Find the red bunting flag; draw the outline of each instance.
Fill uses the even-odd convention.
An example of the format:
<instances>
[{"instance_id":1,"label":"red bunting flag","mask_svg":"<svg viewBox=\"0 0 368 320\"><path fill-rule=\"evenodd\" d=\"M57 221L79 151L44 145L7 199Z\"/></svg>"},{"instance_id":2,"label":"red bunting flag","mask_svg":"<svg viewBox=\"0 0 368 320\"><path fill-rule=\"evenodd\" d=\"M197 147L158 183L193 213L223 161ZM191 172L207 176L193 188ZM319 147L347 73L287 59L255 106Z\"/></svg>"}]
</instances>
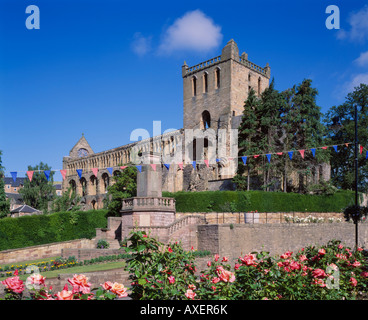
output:
<instances>
[{"instance_id":1,"label":"red bunting flag","mask_svg":"<svg viewBox=\"0 0 368 320\"><path fill-rule=\"evenodd\" d=\"M360 144L360 154L362 154L363 148L362 144L361 146Z\"/></svg>"},{"instance_id":2,"label":"red bunting flag","mask_svg":"<svg viewBox=\"0 0 368 320\"><path fill-rule=\"evenodd\" d=\"M300 153L303 159L304 159L304 151L306 150L299 150Z\"/></svg>"},{"instance_id":3,"label":"red bunting flag","mask_svg":"<svg viewBox=\"0 0 368 320\"><path fill-rule=\"evenodd\" d=\"M120 166L120 169L124 170L124 169L128 167L126 166Z\"/></svg>"},{"instance_id":4,"label":"red bunting flag","mask_svg":"<svg viewBox=\"0 0 368 320\"><path fill-rule=\"evenodd\" d=\"M34 171L27 171L27 175L30 181L32 181Z\"/></svg>"},{"instance_id":5,"label":"red bunting flag","mask_svg":"<svg viewBox=\"0 0 368 320\"><path fill-rule=\"evenodd\" d=\"M179 166L182 171L183 169L183 163L178 163L178 167Z\"/></svg>"},{"instance_id":6,"label":"red bunting flag","mask_svg":"<svg viewBox=\"0 0 368 320\"><path fill-rule=\"evenodd\" d=\"M321 148L324 149L326 150L327 148L327 146Z\"/></svg>"},{"instance_id":7,"label":"red bunting flag","mask_svg":"<svg viewBox=\"0 0 368 320\"><path fill-rule=\"evenodd\" d=\"M156 164L150 164L150 165L155 172L156 170Z\"/></svg>"},{"instance_id":8,"label":"red bunting flag","mask_svg":"<svg viewBox=\"0 0 368 320\"><path fill-rule=\"evenodd\" d=\"M282 155L284 153L282 152L278 152L277 155Z\"/></svg>"},{"instance_id":9,"label":"red bunting flag","mask_svg":"<svg viewBox=\"0 0 368 320\"><path fill-rule=\"evenodd\" d=\"M349 143L345 143L345 146L348 147Z\"/></svg>"},{"instance_id":10,"label":"red bunting flag","mask_svg":"<svg viewBox=\"0 0 368 320\"><path fill-rule=\"evenodd\" d=\"M91 169L93 173L97 178L98 169L99 168L93 168Z\"/></svg>"},{"instance_id":11,"label":"red bunting flag","mask_svg":"<svg viewBox=\"0 0 368 320\"><path fill-rule=\"evenodd\" d=\"M63 169L65 170L60 170L60 172L63 178L64 181L66 176L67 170Z\"/></svg>"},{"instance_id":12,"label":"red bunting flag","mask_svg":"<svg viewBox=\"0 0 368 320\"><path fill-rule=\"evenodd\" d=\"M254 158L258 158L260 156L258 155L254 155Z\"/></svg>"},{"instance_id":13,"label":"red bunting flag","mask_svg":"<svg viewBox=\"0 0 368 320\"><path fill-rule=\"evenodd\" d=\"M205 163L208 168L209 166L209 160L205 159L207 160L204 160Z\"/></svg>"}]
</instances>

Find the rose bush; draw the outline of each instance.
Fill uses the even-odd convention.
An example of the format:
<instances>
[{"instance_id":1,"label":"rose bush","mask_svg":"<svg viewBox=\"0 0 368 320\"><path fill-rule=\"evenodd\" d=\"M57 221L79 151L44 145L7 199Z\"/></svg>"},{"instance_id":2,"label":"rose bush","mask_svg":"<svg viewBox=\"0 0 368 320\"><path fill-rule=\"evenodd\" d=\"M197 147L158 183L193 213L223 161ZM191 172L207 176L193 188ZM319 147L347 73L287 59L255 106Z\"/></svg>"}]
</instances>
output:
<instances>
[{"instance_id":1,"label":"rose bush","mask_svg":"<svg viewBox=\"0 0 368 320\"><path fill-rule=\"evenodd\" d=\"M365 252L361 247L354 251L337 241L331 241L323 246L309 246L294 253L289 251L274 257L267 252L251 252L241 256L234 260L216 255L206 263L204 270L197 270L195 263L195 254L193 250L185 251L179 243L163 244L141 231L134 231L128 241L129 245L126 250L131 253L125 269L129 271L131 283L129 296L133 299L156 300L176 299L199 300L258 300L265 299L288 300L294 299L303 300L335 300L359 298L360 293L367 293L368 268ZM121 284L107 281L93 290L85 275L74 275L60 292L53 293L52 288L46 289L45 278L39 275L31 275L27 280L27 284L31 284L31 299L46 300L109 300L128 296L128 288ZM5 299L21 299L25 287L23 281L19 279L16 271L13 276L1 282L5 287Z\"/></svg>"}]
</instances>

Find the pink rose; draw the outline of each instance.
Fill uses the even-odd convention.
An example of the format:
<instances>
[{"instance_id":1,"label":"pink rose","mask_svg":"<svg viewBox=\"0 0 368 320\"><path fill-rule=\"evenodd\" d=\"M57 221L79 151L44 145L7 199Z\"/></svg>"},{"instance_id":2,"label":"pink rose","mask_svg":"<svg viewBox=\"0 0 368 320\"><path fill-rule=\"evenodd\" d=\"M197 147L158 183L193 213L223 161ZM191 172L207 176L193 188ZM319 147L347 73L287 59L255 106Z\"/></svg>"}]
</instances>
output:
<instances>
[{"instance_id":1,"label":"pink rose","mask_svg":"<svg viewBox=\"0 0 368 320\"><path fill-rule=\"evenodd\" d=\"M113 284L109 281L107 281L103 284L101 284L102 288L105 290L109 290L111 289Z\"/></svg>"},{"instance_id":2,"label":"pink rose","mask_svg":"<svg viewBox=\"0 0 368 320\"><path fill-rule=\"evenodd\" d=\"M317 252L321 255L325 255L326 253L325 249L322 248Z\"/></svg>"},{"instance_id":3,"label":"pink rose","mask_svg":"<svg viewBox=\"0 0 368 320\"><path fill-rule=\"evenodd\" d=\"M16 276L8 278L1 282L1 283L7 287L7 289L16 293L22 293L24 290L24 284L22 280L21 281L17 275L18 274L17 269L15 273L14 273Z\"/></svg>"},{"instance_id":4,"label":"pink rose","mask_svg":"<svg viewBox=\"0 0 368 320\"><path fill-rule=\"evenodd\" d=\"M113 293L117 295L118 295L119 298L128 296L127 290L128 289L123 286L125 285L115 282L110 290Z\"/></svg>"},{"instance_id":5,"label":"pink rose","mask_svg":"<svg viewBox=\"0 0 368 320\"><path fill-rule=\"evenodd\" d=\"M222 262L227 262L228 260L228 258L227 257L223 257Z\"/></svg>"},{"instance_id":6,"label":"pink rose","mask_svg":"<svg viewBox=\"0 0 368 320\"><path fill-rule=\"evenodd\" d=\"M91 283L88 282L88 278L84 275L83 274L77 275L75 274L71 280L69 277L68 281L73 287L73 292L82 292L83 294L90 293L90 289Z\"/></svg>"},{"instance_id":7,"label":"pink rose","mask_svg":"<svg viewBox=\"0 0 368 320\"><path fill-rule=\"evenodd\" d=\"M211 265L211 261L208 261L207 264L208 267L212 266Z\"/></svg>"},{"instance_id":8,"label":"pink rose","mask_svg":"<svg viewBox=\"0 0 368 320\"><path fill-rule=\"evenodd\" d=\"M356 267L362 266L360 265L362 264L358 261L356 259L352 265L351 263L351 266Z\"/></svg>"},{"instance_id":9,"label":"pink rose","mask_svg":"<svg viewBox=\"0 0 368 320\"><path fill-rule=\"evenodd\" d=\"M231 272L225 269L221 266L218 266L216 272L217 270L217 274L220 279L225 282L233 282L235 281L235 277L234 273Z\"/></svg>"},{"instance_id":10,"label":"pink rose","mask_svg":"<svg viewBox=\"0 0 368 320\"><path fill-rule=\"evenodd\" d=\"M320 278L320 279L325 277L327 276L324 270L320 269L316 269L312 271L312 276L315 278Z\"/></svg>"},{"instance_id":11,"label":"pink rose","mask_svg":"<svg viewBox=\"0 0 368 320\"><path fill-rule=\"evenodd\" d=\"M291 256L293 252L288 251L286 252L282 255L280 256L282 259L286 259L290 257Z\"/></svg>"},{"instance_id":12,"label":"pink rose","mask_svg":"<svg viewBox=\"0 0 368 320\"><path fill-rule=\"evenodd\" d=\"M197 287L193 284L189 284L188 287L188 289L195 290L196 288Z\"/></svg>"},{"instance_id":13,"label":"pink rose","mask_svg":"<svg viewBox=\"0 0 368 320\"><path fill-rule=\"evenodd\" d=\"M44 285L45 283L45 277L38 273L35 273L33 274L27 278L27 283L31 284L40 285Z\"/></svg>"},{"instance_id":14,"label":"pink rose","mask_svg":"<svg viewBox=\"0 0 368 320\"><path fill-rule=\"evenodd\" d=\"M221 281L221 279L217 277L215 277L210 281L215 284Z\"/></svg>"},{"instance_id":15,"label":"pink rose","mask_svg":"<svg viewBox=\"0 0 368 320\"><path fill-rule=\"evenodd\" d=\"M367 278L368 276L368 272L362 272L360 275L365 278Z\"/></svg>"},{"instance_id":16,"label":"pink rose","mask_svg":"<svg viewBox=\"0 0 368 320\"><path fill-rule=\"evenodd\" d=\"M189 299L194 300L195 295L196 297L196 293L195 293L190 289L188 289L185 294L185 296Z\"/></svg>"},{"instance_id":17,"label":"pink rose","mask_svg":"<svg viewBox=\"0 0 368 320\"><path fill-rule=\"evenodd\" d=\"M353 277L351 277L349 281L350 284L355 287L357 284L357 280Z\"/></svg>"},{"instance_id":18,"label":"pink rose","mask_svg":"<svg viewBox=\"0 0 368 320\"><path fill-rule=\"evenodd\" d=\"M219 255L217 254L216 253L214 258L216 262L219 260Z\"/></svg>"},{"instance_id":19,"label":"pink rose","mask_svg":"<svg viewBox=\"0 0 368 320\"><path fill-rule=\"evenodd\" d=\"M175 282L175 277L173 276L169 276L168 279L170 284L174 284Z\"/></svg>"},{"instance_id":20,"label":"pink rose","mask_svg":"<svg viewBox=\"0 0 368 320\"><path fill-rule=\"evenodd\" d=\"M174 251L170 248L172 247L168 247L168 251L171 253Z\"/></svg>"},{"instance_id":21,"label":"pink rose","mask_svg":"<svg viewBox=\"0 0 368 320\"><path fill-rule=\"evenodd\" d=\"M255 265L256 263L256 255L254 254L247 254L249 255L245 255L244 258L240 258L240 260L241 260L243 264L248 265L246 266Z\"/></svg>"},{"instance_id":22,"label":"pink rose","mask_svg":"<svg viewBox=\"0 0 368 320\"><path fill-rule=\"evenodd\" d=\"M309 259L305 256L307 255L301 255L300 254L299 259L301 262L308 260Z\"/></svg>"},{"instance_id":23,"label":"pink rose","mask_svg":"<svg viewBox=\"0 0 368 320\"><path fill-rule=\"evenodd\" d=\"M68 290L68 286L69 285L65 284L64 288L60 293L59 291L56 295L57 300L73 300L73 292Z\"/></svg>"}]
</instances>

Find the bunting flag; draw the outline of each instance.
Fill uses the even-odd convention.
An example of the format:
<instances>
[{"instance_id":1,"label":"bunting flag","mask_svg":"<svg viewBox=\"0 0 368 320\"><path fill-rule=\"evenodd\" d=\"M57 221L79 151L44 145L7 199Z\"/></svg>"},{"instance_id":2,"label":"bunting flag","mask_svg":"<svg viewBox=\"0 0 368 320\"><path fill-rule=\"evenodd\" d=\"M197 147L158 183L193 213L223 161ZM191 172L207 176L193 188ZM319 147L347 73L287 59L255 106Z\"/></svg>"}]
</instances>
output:
<instances>
[{"instance_id":1,"label":"bunting flag","mask_svg":"<svg viewBox=\"0 0 368 320\"><path fill-rule=\"evenodd\" d=\"M216 162L220 162L220 159L218 158L216 158Z\"/></svg>"},{"instance_id":2,"label":"bunting flag","mask_svg":"<svg viewBox=\"0 0 368 320\"><path fill-rule=\"evenodd\" d=\"M170 164L164 164L164 165L169 171L170 165Z\"/></svg>"},{"instance_id":3,"label":"bunting flag","mask_svg":"<svg viewBox=\"0 0 368 320\"><path fill-rule=\"evenodd\" d=\"M126 166L120 166L120 169L124 170L124 169L128 167Z\"/></svg>"},{"instance_id":4,"label":"bunting flag","mask_svg":"<svg viewBox=\"0 0 368 320\"><path fill-rule=\"evenodd\" d=\"M98 171L98 168L93 168L91 169L93 173L97 178Z\"/></svg>"},{"instance_id":5,"label":"bunting flag","mask_svg":"<svg viewBox=\"0 0 368 320\"><path fill-rule=\"evenodd\" d=\"M10 172L14 182L16 182L17 174L17 172Z\"/></svg>"},{"instance_id":6,"label":"bunting flag","mask_svg":"<svg viewBox=\"0 0 368 320\"><path fill-rule=\"evenodd\" d=\"M303 150L299 150L299 152L304 160L304 151L306 150L301 149Z\"/></svg>"},{"instance_id":7,"label":"bunting flag","mask_svg":"<svg viewBox=\"0 0 368 320\"><path fill-rule=\"evenodd\" d=\"M316 149L314 148L312 148L311 151L313 155L313 157L315 157L315 153Z\"/></svg>"},{"instance_id":8,"label":"bunting flag","mask_svg":"<svg viewBox=\"0 0 368 320\"><path fill-rule=\"evenodd\" d=\"M204 160L205 163L208 168L209 166L209 160L205 159L207 160Z\"/></svg>"},{"instance_id":9,"label":"bunting flag","mask_svg":"<svg viewBox=\"0 0 368 320\"><path fill-rule=\"evenodd\" d=\"M368 151L366 151L366 159L368 159Z\"/></svg>"},{"instance_id":10,"label":"bunting flag","mask_svg":"<svg viewBox=\"0 0 368 320\"><path fill-rule=\"evenodd\" d=\"M150 164L151 168L155 171L156 171L156 164Z\"/></svg>"},{"instance_id":11,"label":"bunting flag","mask_svg":"<svg viewBox=\"0 0 368 320\"><path fill-rule=\"evenodd\" d=\"M140 165L136 165L136 169L137 168L139 172L141 172L142 166Z\"/></svg>"},{"instance_id":12,"label":"bunting flag","mask_svg":"<svg viewBox=\"0 0 368 320\"><path fill-rule=\"evenodd\" d=\"M31 182L33 177L34 171L27 171L27 175L30 182Z\"/></svg>"},{"instance_id":13,"label":"bunting flag","mask_svg":"<svg viewBox=\"0 0 368 320\"><path fill-rule=\"evenodd\" d=\"M62 176L63 180L65 180L66 176L67 170L63 169L65 170L60 170L60 172Z\"/></svg>"},{"instance_id":14,"label":"bunting flag","mask_svg":"<svg viewBox=\"0 0 368 320\"><path fill-rule=\"evenodd\" d=\"M113 172L113 168L111 167L109 167L105 169L107 169L107 170L110 174L111 176Z\"/></svg>"},{"instance_id":15,"label":"bunting flag","mask_svg":"<svg viewBox=\"0 0 368 320\"><path fill-rule=\"evenodd\" d=\"M245 165L246 165L247 157L248 156L243 156L241 157L244 164Z\"/></svg>"},{"instance_id":16,"label":"bunting flag","mask_svg":"<svg viewBox=\"0 0 368 320\"><path fill-rule=\"evenodd\" d=\"M292 160L293 152L294 151L290 151L288 152L290 160Z\"/></svg>"},{"instance_id":17,"label":"bunting flag","mask_svg":"<svg viewBox=\"0 0 368 320\"><path fill-rule=\"evenodd\" d=\"M271 154L267 154L266 156L267 156L268 160L269 164L271 160Z\"/></svg>"},{"instance_id":18,"label":"bunting flag","mask_svg":"<svg viewBox=\"0 0 368 320\"><path fill-rule=\"evenodd\" d=\"M82 169L78 169L76 170L80 179L81 179L83 170Z\"/></svg>"},{"instance_id":19,"label":"bunting flag","mask_svg":"<svg viewBox=\"0 0 368 320\"><path fill-rule=\"evenodd\" d=\"M277 152L279 153L275 153L278 155L283 155L283 152Z\"/></svg>"},{"instance_id":20,"label":"bunting flag","mask_svg":"<svg viewBox=\"0 0 368 320\"><path fill-rule=\"evenodd\" d=\"M193 161L192 164L193 168L196 169L196 161Z\"/></svg>"},{"instance_id":21,"label":"bunting flag","mask_svg":"<svg viewBox=\"0 0 368 320\"><path fill-rule=\"evenodd\" d=\"M321 148L325 150L329 147L326 146L322 147Z\"/></svg>"},{"instance_id":22,"label":"bunting flag","mask_svg":"<svg viewBox=\"0 0 368 320\"><path fill-rule=\"evenodd\" d=\"M51 171L49 170L45 170L44 173L46 177L47 181L49 181Z\"/></svg>"},{"instance_id":23,"label":"bunting flag","mask_svg":"<svg viewBox=\"0 0 368 320\"><path fill-rule=\"evenodd\" d=\"M259 155L255 155L252 157L257 158L259 157Z\"/></svg>"},{"instance_id":24,"label":"bunting flag","mask_svg":"<svg viewBox=\"0 0 368 320\"><path fill-rule=\"evenodd\" d=\"M183 163L178 163L178 167L179 166L182 171L183 169Z\"/></svg>"},{"instance_id":25,"label":"bunting flag","mask_svg":"<svg viewBox=\"0 0 368 320\"><path fill-rule=\"evenodd\" d=\"M345 143L345 146L348 147L349 143Z\"/></svg>"},{"instance_id":26,"label":"bunting flag","mask_svg":"<svg viewBox=\"0 0 368 320\"><path fill-rule=\"evenodd\" d=\"M361 146L360 144L360 154L362 154L363 148L362 144Z\"/></svg>"},{"instance_id":27,"label":"bunting flag","mask_svg":"<svg viewBox=\"0 0 368 320\"><path fill-rule=\"evenodd\" d=\"M336 153L337 151L337 145L334 145L333 147L335 151Z\"/></svg>"}]
</instances>

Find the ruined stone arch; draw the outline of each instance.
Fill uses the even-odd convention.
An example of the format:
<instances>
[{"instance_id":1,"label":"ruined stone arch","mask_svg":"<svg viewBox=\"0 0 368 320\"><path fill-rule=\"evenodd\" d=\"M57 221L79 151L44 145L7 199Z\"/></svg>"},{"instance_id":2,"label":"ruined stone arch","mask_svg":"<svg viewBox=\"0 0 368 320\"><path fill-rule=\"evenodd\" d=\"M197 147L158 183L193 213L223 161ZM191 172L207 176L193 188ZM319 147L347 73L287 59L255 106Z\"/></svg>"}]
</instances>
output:
<instances>
[{"instance_id":1,"label":"ruined stone arch","mask_svg":"<svg viewBox=\"0 0 368 320\"><path fill-rule=\"evenodd\" d=\"M205 130L211 127L211 116L208 110L206 110L202 112L201 117L200 129Z\"/></svg>"}]
</instances>

